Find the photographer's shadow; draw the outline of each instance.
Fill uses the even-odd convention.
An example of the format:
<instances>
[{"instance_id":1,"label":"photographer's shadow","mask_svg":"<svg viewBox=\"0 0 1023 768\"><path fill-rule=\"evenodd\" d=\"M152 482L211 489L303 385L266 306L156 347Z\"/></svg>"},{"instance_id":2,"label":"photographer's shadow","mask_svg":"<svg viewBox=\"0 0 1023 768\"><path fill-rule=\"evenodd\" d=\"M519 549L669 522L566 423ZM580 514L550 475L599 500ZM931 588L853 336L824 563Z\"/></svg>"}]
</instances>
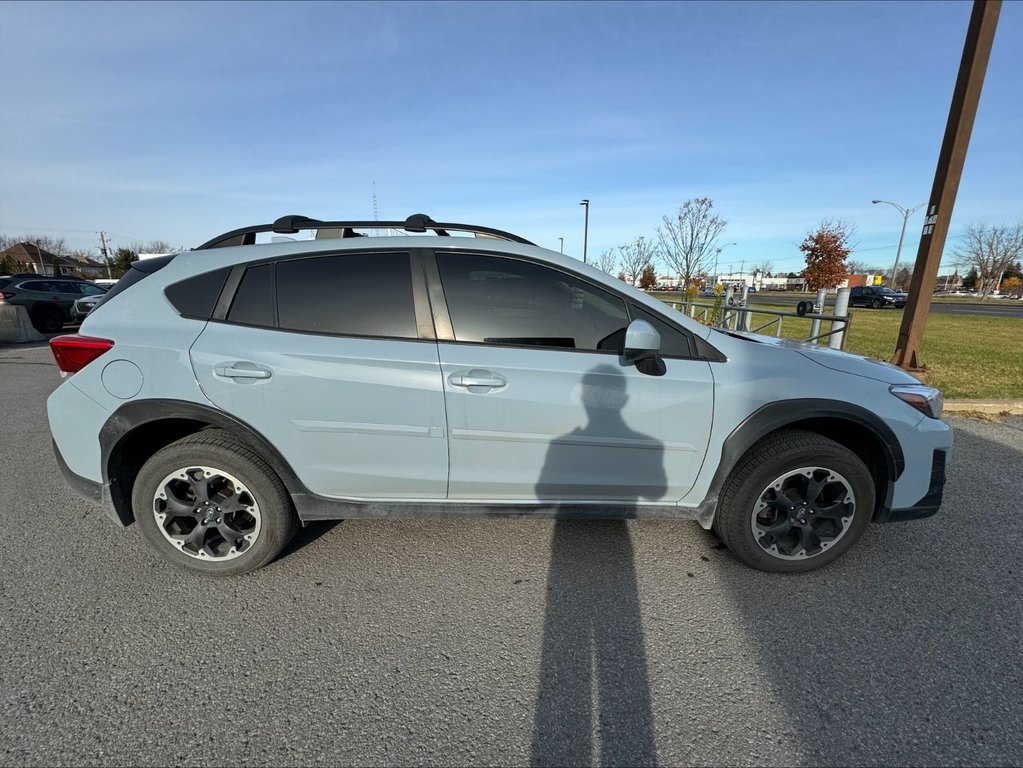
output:
<instances>
[{"instance_id":1,"label":"photographer's shadow","mask_svg":"<svg viewBox=\"0 0 1023 768\"><path fill-rule=\"evenodd\" d=\"M666 492L663 445L653 438L628 428L621 415L627 399L626 378L618 368L603 364L584 375L579 392L587 413L588 424L552 442L536 489L538 497L557 506L547 583L545 620L538 697L535 713L531 760L532 765L652 765L656 763L654 726L633 552L625 519L635 517L637 499L660 500ZM586 510L566 508L574 499L584 499L601 486L619 505L613 513L623 519L597 522L574 522L565 518Z\"/></svg>"}]
</instances>

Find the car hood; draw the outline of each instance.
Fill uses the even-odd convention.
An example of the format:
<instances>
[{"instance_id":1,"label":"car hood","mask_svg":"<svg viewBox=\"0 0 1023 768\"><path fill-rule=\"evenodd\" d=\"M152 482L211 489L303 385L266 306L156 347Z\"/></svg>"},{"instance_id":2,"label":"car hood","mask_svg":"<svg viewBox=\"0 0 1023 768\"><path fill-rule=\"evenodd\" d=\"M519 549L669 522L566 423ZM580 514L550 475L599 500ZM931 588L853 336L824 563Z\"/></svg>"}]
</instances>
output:
<instances>
[{"instance_id":1,"label":"car hood","mask_svg":"<svg viewBox=\"0 0 1023 768\"><path fill-rule=\"evenodd\" d=\"M919 383L919 380L894 365L868 357L854 354L811 343L754 334L735 334L768 346L780 347L792 350L811 361L829 369L860 376L891 384Z\"/></svg>"}]
</instances>

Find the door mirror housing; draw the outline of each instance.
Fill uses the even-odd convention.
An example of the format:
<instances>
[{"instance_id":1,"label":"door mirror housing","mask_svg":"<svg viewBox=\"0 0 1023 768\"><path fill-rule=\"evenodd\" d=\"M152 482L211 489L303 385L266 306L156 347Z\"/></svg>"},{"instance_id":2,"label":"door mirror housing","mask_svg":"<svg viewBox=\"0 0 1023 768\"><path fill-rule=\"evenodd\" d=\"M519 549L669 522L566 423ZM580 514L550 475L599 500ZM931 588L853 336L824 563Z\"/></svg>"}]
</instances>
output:
<instances>
[{"instance_id":1,"label":"door mirror housing","mask_svg":"<svg viewBox=\"0 0 1023 768\"><path fill-rule=\"evenodd\" d=\"M659 333L648 321L637 319L631 322L626 330L624 345L622 356L626 363L634 364L644 360L658 357L661 342Z\"/></svg>"}]
</instances>

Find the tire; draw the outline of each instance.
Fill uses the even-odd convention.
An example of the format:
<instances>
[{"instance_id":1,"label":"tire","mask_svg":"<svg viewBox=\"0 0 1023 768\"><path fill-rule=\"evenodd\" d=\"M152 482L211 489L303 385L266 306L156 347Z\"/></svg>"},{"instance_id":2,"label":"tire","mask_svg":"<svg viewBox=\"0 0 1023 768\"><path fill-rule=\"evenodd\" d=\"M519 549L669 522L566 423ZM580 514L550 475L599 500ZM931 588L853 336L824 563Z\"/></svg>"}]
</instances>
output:
<instances>
[{"instance_id":1,"label":"tire","mask_svg":"<svg viewBox=\"0 0 1023 768\"><path fill-rule=\"evenodd\" d=\"M871 304L872 308L877 309L883 308L882 307L882 301L879 299L874 299Z\"/></svg>"},{"instance_id":2,"label":"tire","mask_svg":"<svg viewBox=\"0 0 1023 768\"><path fill-rule=\"evenodd\" d=\"M214 576L238 575L260 568L274 559L289 542L296 528L296 518L290 497L279 477L252 449L224 430L206 430L178 440L154 454L143 466L135 480L132 495L133 514L148 544L167 560L189 571Z\"/></svg>"},{"instance_id":3,"label":"tire","mask_svg":"<svg viewBox=\"0 0 1023 768\"><path fill-rule=\"evenodd\" d=\"M714 521L714 530L732 553L743 563L762 571L796 573L809 571L829 564L840 557L854 545L869 524L873 514L876 494L873 478L861 459L845 447L816 433L800 430L784 430L769 436L759 443L741 459L725 484ZM819 493L806 503L811 480L819 484Z\"/></svg>"},{"instance_id":4,"label":"tire","mask_svg":"<svg viewBox=\"0 0 1023 768\"><path fill-rule=\"evenodd\" d=\"M30 317L33 326L41 333L47 334L60 332L63 326L63 314L59 308L48 305L43 305L34 307Z\"/></svg>"}]
</instances>

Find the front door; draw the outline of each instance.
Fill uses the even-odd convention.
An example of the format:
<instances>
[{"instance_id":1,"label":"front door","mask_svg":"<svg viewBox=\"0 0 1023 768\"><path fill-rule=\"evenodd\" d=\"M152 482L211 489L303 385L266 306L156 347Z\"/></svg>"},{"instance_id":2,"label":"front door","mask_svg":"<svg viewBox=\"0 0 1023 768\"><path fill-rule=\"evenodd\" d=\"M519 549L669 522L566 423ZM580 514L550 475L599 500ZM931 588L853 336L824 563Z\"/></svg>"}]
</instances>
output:
<instances>
[{"instance_id":1,"label":"front door","mask_svg":"<svg viewBox=\"0 0 1023 768\"><path fill-rule=\"evenodd\" d=\"M447 315L438 320L439 351L449 426L450 464L449 499L548 502L676 503L692 487L705 454L712 418L712 376L707 361L679 356L667 359L665 376L649 376L620 361L621 344L631 311L620 297L567 273L525 260L469 253L438 251L436 277L442 286ZM662 347L678 348L665 338Z\"/></svg>"}]
</instances>

